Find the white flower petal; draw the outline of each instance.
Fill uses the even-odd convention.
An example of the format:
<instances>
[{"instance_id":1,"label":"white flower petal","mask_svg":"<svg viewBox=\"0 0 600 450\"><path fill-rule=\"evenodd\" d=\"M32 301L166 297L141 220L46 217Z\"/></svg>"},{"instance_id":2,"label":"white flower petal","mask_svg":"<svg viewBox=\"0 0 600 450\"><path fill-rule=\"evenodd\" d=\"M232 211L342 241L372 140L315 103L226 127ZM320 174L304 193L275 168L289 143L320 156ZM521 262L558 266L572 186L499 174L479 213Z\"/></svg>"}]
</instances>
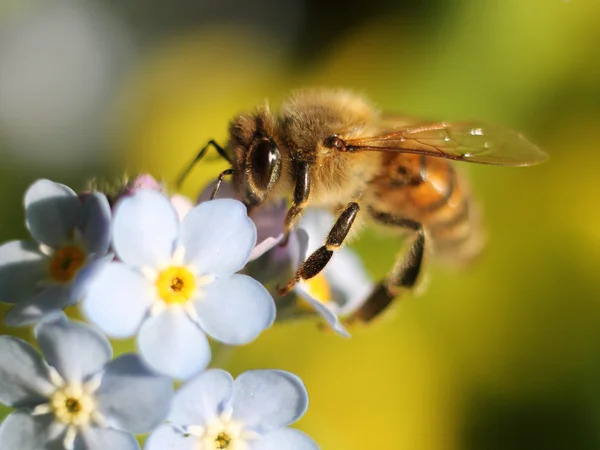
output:
<instances>
[{"instance_id":1,"label":"white flower petal","mask_svg":"<svg viewBox=\"0 0 600 450\"><path fill-rule=\"evenodd\" d=\"M125 354L108 363L103 374L101 384L95 394L99 410L112 427L137 434L147 432L160 424L168 414L173 394L172 382L169 378L154 374L143 363L138 355L130 354Z\"/></svg>"},{"instance_id":2,"label":"white flower petal","mask_svg":"<svg viewBox=\"0 0 600 450\"><path fill-rule=\"evenodd\" d=\"M309 241L309 236L306 230L301 228L297 228L290 234L290 239L288 244L289 252L289 259L292 264L294 268L298 268L307 258L309 255L308 251Z\"/></svg>"},{"instance_id":3,"label":"white flower petal","mask_svg":"<svg viewBox=\"0 0 600 450\"><path fill-rule=\"evenodd\" d=\"M270 432L256 441L252 442L250 446L251 450L281 450L285 449L294 450L319 450L319 446L307 435L299 430L288 428L282 428Z\"/></svg>"},{"instance_id":4,"label":"white flower petal","mask_svg":"<svg viewBox=\"0 0 600 450\"><path fill-rule=\"evenodd\" d=\"M293 275L296 269L306 259L306 250L308 242L308 236L304 230L296 228L290 232L288 243L284 246L277 245L270 249L267 255L258 264L251 264L246 267L245 273L260 281L266 285L273 284L273 280L279 280L286 283ZM278 309L281 305L277 302ZM255 250L259 247L258 245Z\"/></svg>"},{"instance_id":5,"label":"white flower petal","mask_svg":"<svg viewBox=\"0 0 600 450\"><path fill-rule=\"evenodd\" d=\"M303 281L299 281L294 288L295 292L305 300L327 323L335 332L345 337L350 337L350 334L341 322L337 315L328 307L313 297L307 290Z\"/></svg>"},{"instance_id":6,"label":"white flower petal","mask_svg":"<svg viewBox=\"0 0 600 450\"><path fill-rule=\"evenodd\" d=\"M24 241L11 241L0 246L0 301L8 303L17 303L25 300L36 293L39 289L38 282L44 279L48 273L48 258L40 253L38 244Z\"/></svg>"},{"instance_id":7,"label":"white flower petal","mask_svg":"<svg viewBox=\"0 0 600 450\"><path fill-rule=\"evenodd\" d=\"M48 442L49 434L49 429L53 420L53 416L49 414L38 416L32 416L29 411L24 410L18 410L9 415L0 425L0 450L63 450L62 442L58 441L51 443Z\"/></svg>"},{"instance_id":8,"label":"white flower petal","mask_svg":"<svg viewBox=\"0 0 600 450\"><path fill-rule=\"evenodd\" d=\"M105 195L97 192L83 195L83 211L81 219L80 228L83 233L83 241L86 253L100 256L106 254L110 245L111 231L111 211L109 203Z\"/></svg>"},{"instance_id":9,"label":"white flower petal","mask_svg":"<svg viewBox=\"0 0 600 450\"><path fill-rule=\"evenodd\" d=\"M212 419L219 416L230 403L232 399L234 382L232 376L226 371L219 369L209 369L199 375L185 384L176 392L168 419L169 421L178 426L182 426L197 425L202 426Z\"/></svg>"},{"instance_id":10,"label":"white flower petal","mask_svg":"<svg viewBox=\"0 0 600 450\"><path fill-rule=\"evenodd\" d=\"M348 248L343 248L334 254L332 259L325 269L324 274L329 283L332 290L334 299L338 307L336 312L342 317L352 313L362 305L374 288L374 284L368 275L360 259L357 254Z\"/></svg>"},{"instance_id":11,"label":"white flower petal","mask_svg":"<svg viewBox=\"0 0 600 450\"><path fill-rule=\"evenodd\" d=\"M177 214L180 221L183 221L188 212L192 210L194 206L191 200L181 194L177 194L170 197L170 200Z\"/></svg>"},{"instance_id":12,"label":"white flower petal","mask_svg":"<svg viewBox=\"0 0 600 450\"><path fill-rule=\"evenodd\" d=\"M287 214L288 209L285 199L275 204L266 205L258 207L252 214L251 218L255 224L257 229L257 245L252 254L251 260L258 258L260 254L264 253L277 244L283 239L285 218ZM258 249L261 246L262 253L258 254ZM267 242L272 244L271 247L267 247Z\"/></svg>"},{"instance_id":13,"label":"white flower petal","mask_svg":"<svg viewBox=\"0 0 600 450\"><path fill-rule=\"evenodd\" d=\"M35 182L28 188L24 198L27 226L35 240L51 247L56 248L71 240L73 231L80 221L82 210L81 202L74 191L67 186L53 182L49 180L42 179Z\"/></svg>"},{"instance_id":14,"label":"white flower petal","mask_svg":"<svg viewBox=\"0 0 600 450\"><path fill-rule=\"evenodd\" d=\"M36 339L48 363L55 368L64 379L70 382L79 382L84 381L94 374L98 373L112 357L112 348L105 336L95 329L88 325L68 320L66 316L61 314L49 318L39 324L35 330Z\"/></svg>"},{"instance_id":15,"label":"white flower petal","mask_svg":"<svg viewBox=\"0 0 600 450\"><path fill-rule=\"evenodd\" d=\"M243 421L245 427L264 433L291 424L303 416L308 406L308 396L305 386L297 376L288 372L277 370L253 370L242 373L235 381L235 389L233 405L233 418Z\"/></svg>"},{"instance_id":16,"label":"white flower petal","mask_svg":"<svg viewBox=\"0 0 600 450\"><path fill-rule=\"evenodd\" d=\"M179 222L176 212L168 198L159 192L152 190L142 190L120 200L115 209L113 227L113 246L119 258L125 263L139 268L146 267L156 268L165 266L169 263L174 252L179 231Z\"/></svg>"},{"instance_id":17,"label":"white flower petal","mask_svg":"<svg viewBox=\"0 0 600 450\"><path fill-rule=\"evenodd\" d=\"M241 202L230 199L219 199L199 204L186 215L181 227L181 241L185 249L185 261L195 267L197 274L205 274L228 275L236 272L243 268L256 244L256 228L253 222L248 218L246 208Z\"/></svg>"},{"instance_id":18,"label":"white flower petal","mask_svg":"<svg viewBox=\"0 0 600 450\"><path fill-rule=\"evenodd\" d=\"M160 426L150 434L144 445L144 450L204 450L204 447L201 447L197 437L190 435L186 435L176 430L170 424L166 424Z\"/></svg>"},{"instance_id":19,"label":"white flower petal","mask_svg":"<svg viewBox=\"0 0 600 450\"><path fill-rule=\"evenodd\" d=\"M230 345L239 345L248 343L255 339L261 332L272 325L276 313L274 300L264 286L255 280L245 275L235 274L228 277L218 279L204 287L202 298L195 302L195 306L201 327L213 338Z\"/></svg>"},{"instance_id":20,"label":"white flower petal","mask_svg":"<svg viewBox=\"0 0 600 450\"><path fill-rule=\"evenodd\" d=\"M103 266L107 264L114 259L114 255L111 253L98 258L94 257L89 258L85 265L78 270L71 284L70 295L71 303L74 304L79 303L86 294L91 281L96 274L99 273Z\"/></svg>"},{"instance_id":21,"label":"white flower petal","mask_svg":"<svg viewBox=\"0 0 600 450\"><path fill-rule=\"evenodd\" d=\"M63 310L67 306L71 304L70 285L50 285L32 297L15 305L8 313L5 318L5 323L10 326L18 327L32 324L39 321L44 317Z\"/></svg>"},{"instance_id":22,"label":"white flower petal","mask_svg":"<svg viewBox=\"0 0 600 450\"><path fill-rule=\"evenodd\" d=\"M132 434L117 430L108 428L86 427L79 432L75 440L75 450L136 450L140 449L138 442Z\"/></svg>"},{"instance_id":23,"label":"white flower petal","mask_svg":"<svg viewBox=\"0 0 600 450\"><path fill-rule=\"evenodd\" d=\"M153 284L141 274L119 262L110 262L100 269L98 274L93 277L88 288L87 294L82 303L82 309L87 318L101 328L103 332L113 337L121 338L130 337L136 333L143 319L153 303L155 294Z\"/></svg>"},{"instance_id":24,"label":"white flower petal","mask_svg":"<svg viewBox=\"0 0 600 450\"><path fill-rule=\"evenodd\" d=\"M335 217L329 210L322 208L307 208L304 212L302 217L297 227L303 229L307 232L309 239L307 251L310 254L320 247L328 234L335 221Z\"/></svg>"},{"instance_id":25,"label":"white flower petal","mask_svg":"<svg viewBox=\"0 0 600 450\"><path fill-rule=\"evenodd\" d=\"M258 241L250 256L249 261L252 261L258 258L268 251L272 249L281 242L283 241L284 235L283 233L276 236L270 236L261 241Z\"/></svg>"},{"instance_id":26,"label":"white flower petal","mask_svg":"<svg viewBox=\"0 0 600 450\"><path fill-rule=\"evenodd\" d=\"M10 336L0 336L0 403L14 407L26 406L32 407L45 402L50 394L55 390L50 380L48 369L41 356L32 346L18 338Z\"/></svg>"},{"instance_id":27,"label":"white flower petal","mask_svg":"<svg viewBox=\"0 0 600 450\"><path fill-rule=\"evenodd\" d=\"M138 334L138 344L139 350L146 363L156 372L164 374L173 378L186 379L198 373L206 367L210 361L211 356L210 347L203 331L188 316L182 308L167 308L161 312L145 320Z\"/></svg>"}]
</instances>

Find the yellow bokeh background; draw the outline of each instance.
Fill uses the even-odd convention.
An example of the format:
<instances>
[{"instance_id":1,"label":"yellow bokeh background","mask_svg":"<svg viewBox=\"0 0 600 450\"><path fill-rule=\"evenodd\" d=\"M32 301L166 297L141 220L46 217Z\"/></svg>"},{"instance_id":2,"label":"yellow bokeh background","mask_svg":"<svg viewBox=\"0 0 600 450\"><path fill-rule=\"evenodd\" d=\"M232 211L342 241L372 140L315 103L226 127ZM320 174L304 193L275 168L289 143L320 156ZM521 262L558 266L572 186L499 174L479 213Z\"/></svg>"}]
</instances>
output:
<instances>
[{"instance_id":1,"label":"yellow bokeh background","mask_svg":"<svg viewBox=\"0 0 600 450\"><path fill-rule=\"evenodd\" d=\"M551 155L549 163L528 169L468 165L464 170L483 209L489 241L483 256L471 268L459 270L426 262L426 286L417 294L406 293L382 319L369 326L354 328L350 341L319 330L315 323L278 324L249 346L220 350L213 363L236 374L251 368L281 368L298 374L307 385L312 404L298 425L326 449L462 450L569 449L600 448L600 135L600 26L600 2L593 0L523 0L489 1L464 0L449 3L441 20L419 22L405 19L401 11L368 20L340 38L332 48L309 62L287 58L275 42L247 27L221 24L182 30L161 41L143 56L120 86L113 112L117 130L109 141L115 162L100 175L148 172L170 184L209 138L225 143L228 120L239 110L247 110L268 98L276 107L291 89L308 86L345 87L363 93L384 109L430 118L449 119L477 118L519 129ZM367 230L352 246L359 252L374 280L385 275L402 241ZM3 239L24 237L19 197L6 189L2 194ZM182 190L192 197L225 166L214 155L195 169ZM74 173L66 177L82 187L84 180ZM11 184L9 177L0 185L26 187L26 181ZM46 175L38 168L27 177Z\"/></svg>"}]
</instances>

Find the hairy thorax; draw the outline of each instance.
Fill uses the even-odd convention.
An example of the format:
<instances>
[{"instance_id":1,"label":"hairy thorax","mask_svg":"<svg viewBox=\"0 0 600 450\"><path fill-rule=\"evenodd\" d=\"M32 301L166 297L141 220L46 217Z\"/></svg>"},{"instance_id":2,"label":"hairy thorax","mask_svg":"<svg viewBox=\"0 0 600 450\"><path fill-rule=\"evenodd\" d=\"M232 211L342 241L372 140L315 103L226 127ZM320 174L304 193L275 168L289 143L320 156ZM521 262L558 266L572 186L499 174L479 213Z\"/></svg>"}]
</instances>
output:
<instances>
[{"instance_id":1,"label":"hairy thorax","mask_svg":"<svg viewBox=\"0 0 600 450\"><path fill-rule=\"evenodd\" d=\"M311 171L312 182L310 200L314 206L322 206L335 208L339 206L343 206L352 201L357 201L361 199L369 183L378 173L381 155L375 152L353 153L341 153L336 151L329 154L319 155Z\"/></svg>"},{"instance_id":2,"label":"hairy thorax","mask_svg":"<svg viewBox=\"0 0 600 450\"><path fill-rule=\"evenodd\" d=\"M334 135L343 140L350 137L371 135L375 130L375 125L378 121L379 113L362 98L343 91L308 90L299 92L283 104L279 118L279 128L283 131L284 143L292 160L309 163L311 184L310 203L314 206L323 206L332 207L345 206L348 202L359 200L366 186L377 172L381 156L374 152L350 153L327 147L327 139Z\"/></svg>"}]
</instances>

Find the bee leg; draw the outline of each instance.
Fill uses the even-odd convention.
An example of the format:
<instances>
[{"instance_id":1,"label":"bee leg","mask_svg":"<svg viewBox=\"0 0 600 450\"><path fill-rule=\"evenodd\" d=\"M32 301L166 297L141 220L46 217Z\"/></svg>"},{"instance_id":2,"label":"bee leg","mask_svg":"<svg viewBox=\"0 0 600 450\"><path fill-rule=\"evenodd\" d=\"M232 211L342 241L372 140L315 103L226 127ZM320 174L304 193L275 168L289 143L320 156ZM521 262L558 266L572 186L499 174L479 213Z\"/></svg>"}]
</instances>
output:
<instances>
[{"instance_id":1,"label":"bee leg","mask_svg":"<svg viewBox=\"0 0 600 450\"><path fill-rule=\"evenodd\" d=\"M285 246L287 243L290 231L299 219L302 212L308 201L310 193L310 178L309 165L306 163L298 163L296 170L296 182L294 188L292 204L286 215L284 233L284 238L280 244L280 246Z\"/></svg>"},{"instance_id":2,"label":"bee leg","mask_svg":"<svg viewBox=\"0 0 600 450\"><path fill-rule=\"evenodd\" d=\"M335 250L340 248L350 229L360 208L357 202L351 202L338 217L335 223L328 234L325 244L312 253L300 266L297 270L295 275L285 287L278 289L279 295L285 295L292 289L295 284L301 280L307 280L319 274L325 267L331 258Z\"/></svg>"},{"instance_id":3,"label":"bee leg","mask_svg":"<svg viewBox=\"0 0 600 450\"><path fill-rule=\"evenodd\" d=\"M214 186L213 190L211 194L210 199L211 200L215 199L218 194L221 185L225 176L233 175L235 170L231 169L225 169L219 176Z\"/></svg>"},{"instance_id":4,"label":"bee leg","mask_svg":"<svg viewBox=\"0 0 600 450\"><path fill-rule=\"evenodd\" d=\"M226 153L224 148L220 146L217 142L211 139L204 146L198 153L194 159L178 178L176 182L176 187L180 188L183 182L187 176L199 161L201 161L207 152L210 146L213 146L217 151L219 155L231 164L232 162L228 155Z\"/></svg>"},{"instance_id":5,"label":"bee leg","mask_svg":"<svg viewBox=\"0 0 600 450\"><path fill-rule=\"evenodd\" d=\"M425 246L425 235L422 225L412 220L397 218L384 214L374 214L373 217L378 221L385 224L399 226L415 231L415 236L407 252L401 255L386 278L378 284L360 308L346 320L350 323L356 321L365 323L370 321L381 314L392 302L401 289L408 289L413 288L417 281L421 269Z\"/></svg>"}]
</instances>

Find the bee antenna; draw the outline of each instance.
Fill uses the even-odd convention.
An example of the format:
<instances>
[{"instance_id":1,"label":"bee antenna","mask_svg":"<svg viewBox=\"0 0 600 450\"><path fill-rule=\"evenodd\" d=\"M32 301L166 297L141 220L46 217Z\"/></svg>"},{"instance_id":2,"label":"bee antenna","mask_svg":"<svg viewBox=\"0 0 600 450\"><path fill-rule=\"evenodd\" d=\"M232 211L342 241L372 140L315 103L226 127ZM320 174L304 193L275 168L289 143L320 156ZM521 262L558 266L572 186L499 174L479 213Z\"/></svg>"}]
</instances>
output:
<instances>
[{"instance_id":1,"label":"bee antenna","mask_svg":"<svg viewBox=\"0 0 600 450\"><path fill-rule=\"evenodd\" d=\"M232 162L229 157L226 153L223 147L222 147L215 141L211 139L198 153L192 162L189 164L178 178L176 184L177 189L181 188L183 182L187 177L196 164L201 161L207 152L210 146L213 146L217 151L219 155L231 164Z\"/></svg>"}]
</instances>

